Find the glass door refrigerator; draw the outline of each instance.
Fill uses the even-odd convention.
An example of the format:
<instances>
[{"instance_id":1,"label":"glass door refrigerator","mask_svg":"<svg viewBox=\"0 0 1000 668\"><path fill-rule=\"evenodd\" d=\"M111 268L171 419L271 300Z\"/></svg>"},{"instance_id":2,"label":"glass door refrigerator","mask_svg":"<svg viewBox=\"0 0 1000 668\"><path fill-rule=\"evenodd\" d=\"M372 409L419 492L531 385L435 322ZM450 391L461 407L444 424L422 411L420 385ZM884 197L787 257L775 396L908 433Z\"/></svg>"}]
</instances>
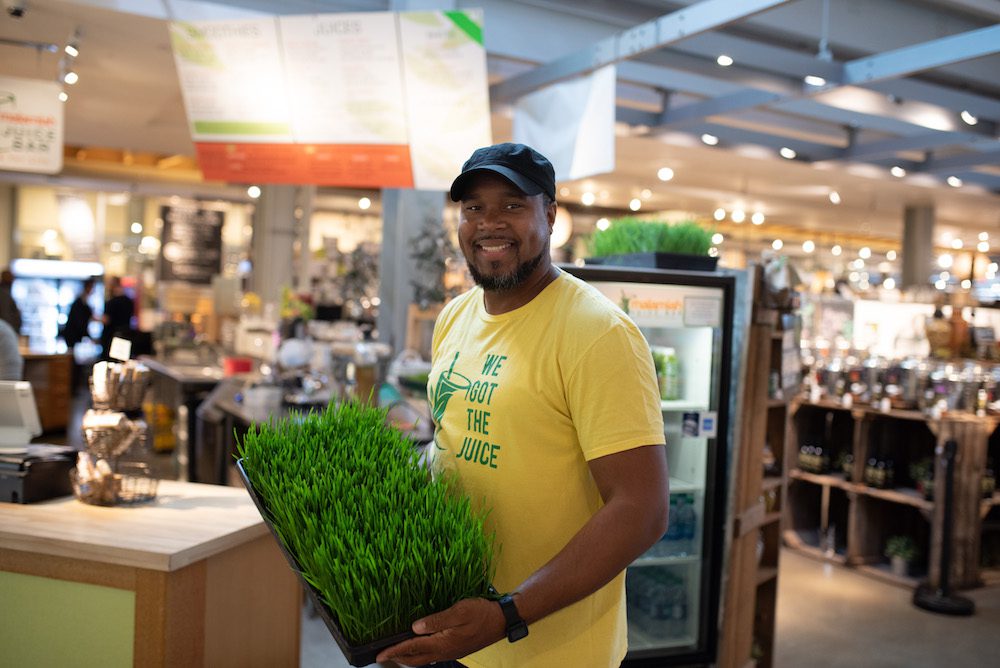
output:
<instances>
[{"instance_id":1,"label":"glass door refrigerator","mask_svg":"<svg viewBox=\"0 0 1000 668\"><path fill-rule=\"evenodd\" d=\"M670 523L666 535L627 569L626 580L629 649L625 668L714 663L717 652L721 579L724 551L729 451L732 442L733 400L730 390L737 375L734 361L734 308L738 276L714 273L588 266L562 266L564 270L590 283L629 314L649 342L658 372L670 475Z\"/></svg>"}]
</instances>

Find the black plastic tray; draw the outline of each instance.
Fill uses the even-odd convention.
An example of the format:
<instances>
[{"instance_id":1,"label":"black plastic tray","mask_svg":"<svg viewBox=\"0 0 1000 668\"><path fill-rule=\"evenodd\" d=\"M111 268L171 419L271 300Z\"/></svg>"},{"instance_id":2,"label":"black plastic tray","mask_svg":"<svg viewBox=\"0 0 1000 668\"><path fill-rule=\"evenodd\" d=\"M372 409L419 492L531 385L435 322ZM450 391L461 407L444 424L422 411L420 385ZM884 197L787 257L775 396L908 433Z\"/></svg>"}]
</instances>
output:
<instances>
[{"instance_id":1,"label":"black plastic tray","mask_svg":"<svg viewBox=\"0 0 1000 668\"><path fill-rule=\"evenodd\" d=\"M585 264L612 266L621 266L641 268L671 269L680 270L713 272L716 268L718 261L717 257L673 253L653 252L627 254L585 258Z\"/></svg>"},{"instance_id":2,"label":"black plastic tray","mask_svg":"<svg viewBox=\"0 0 1000 668\"><path fill-rule=\"evenodd\" d=\"M407 631L362 645L350 645L341 632L336 621L317 590L302 576L302 569L296 558L289 552L273 526L271 513L256 492L244 469L242 458L237 460L237 469L243 483L282 552L312 600L319 614L350 665L358 667L373 664L379 652L386 648L416 636L412 631Z\"/></svg>"}]
</instances>

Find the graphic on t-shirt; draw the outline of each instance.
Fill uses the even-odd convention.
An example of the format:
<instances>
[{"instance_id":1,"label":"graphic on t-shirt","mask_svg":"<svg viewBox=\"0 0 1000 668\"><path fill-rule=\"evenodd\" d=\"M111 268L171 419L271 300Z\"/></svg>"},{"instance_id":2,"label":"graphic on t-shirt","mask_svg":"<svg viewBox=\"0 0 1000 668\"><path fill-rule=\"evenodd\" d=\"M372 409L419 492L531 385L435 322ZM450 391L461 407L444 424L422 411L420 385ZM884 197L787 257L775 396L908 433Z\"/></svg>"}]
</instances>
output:
<instances>
[{"instance_id":1,"label":"graphic on t-shirt","mask_svg":"<svg viewBox=\"0 0 1000 668\"><path fill-rule=\"evenodd\" d=\"M453 370L459 356L457 351L448 370L441 374L429 398L432 408L432 416L436 429L440 428L445 409L454 393L459 390L467 390L471 384L470 379Z\"/></svg>"}]
</instances>

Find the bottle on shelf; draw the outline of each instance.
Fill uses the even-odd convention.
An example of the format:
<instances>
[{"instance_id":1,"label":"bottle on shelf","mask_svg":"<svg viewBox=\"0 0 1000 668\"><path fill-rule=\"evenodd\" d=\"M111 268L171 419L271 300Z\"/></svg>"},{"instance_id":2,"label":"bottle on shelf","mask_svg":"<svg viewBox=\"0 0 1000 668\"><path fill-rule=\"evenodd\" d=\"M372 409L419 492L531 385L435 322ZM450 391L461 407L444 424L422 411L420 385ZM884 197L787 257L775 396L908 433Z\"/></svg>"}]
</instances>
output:
<instances>
[{"instance_id":1,"label":"bottle on shelf","mask_svg":"<svg viewBox=\"0 0 1000 668\"><path fill-rule=\"evenodd\" d=\"M663 379L663 385L661 389L661 396L663 400L679 400L681 397L681 383L679 361L674 348L668 347L663 349L664 358Z\"/></svg>"}]
</instances>

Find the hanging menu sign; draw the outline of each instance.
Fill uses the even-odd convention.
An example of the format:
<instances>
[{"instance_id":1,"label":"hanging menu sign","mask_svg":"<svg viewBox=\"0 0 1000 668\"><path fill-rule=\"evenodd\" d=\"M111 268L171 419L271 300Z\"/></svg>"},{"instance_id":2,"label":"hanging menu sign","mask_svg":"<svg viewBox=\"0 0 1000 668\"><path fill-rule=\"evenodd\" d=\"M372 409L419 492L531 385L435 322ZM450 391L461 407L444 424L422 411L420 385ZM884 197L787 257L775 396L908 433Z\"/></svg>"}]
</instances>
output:
<instances>
[{"instance_id":1,"label":"hanging menu sign","mask_svg":"<svg viewBox=\"0 0 1000 668\"><path fill-rule=\"evenodd\" d=\"M64 121L63 103L59 100L60 86L53 82L4 76L0 76L0 170L53 174L61 171L63 162L63 143Z\"/></svg>"},{"instance_id":2,"label":"hanging menu sign","mask_svg":"<svg viewBox=\"0 0 1000 668\"><path fill-rule=\"evenodd\" d=\"M330 14L171 24L172 42L190 127L205 178L238 182L289 183L367 187L412 187L445 191L471 151L491 142L485 52L482 39L482 12L476 11L382 12Z\"/></svg>"},{"instance_id":3,"label":"hanging menu sign","mask_svg":"<svg viewBox=\"0 0 1000 668\"><path fill-rule=\"evenodd\" d=\"M196 284L207 285L211 283L212 277L220 273L222 256L222 226L225 218L222 211L180 206L162 206L160 212L162 224L159 278L164 281L179 281Z\"/></svg>"}]
</instances>

